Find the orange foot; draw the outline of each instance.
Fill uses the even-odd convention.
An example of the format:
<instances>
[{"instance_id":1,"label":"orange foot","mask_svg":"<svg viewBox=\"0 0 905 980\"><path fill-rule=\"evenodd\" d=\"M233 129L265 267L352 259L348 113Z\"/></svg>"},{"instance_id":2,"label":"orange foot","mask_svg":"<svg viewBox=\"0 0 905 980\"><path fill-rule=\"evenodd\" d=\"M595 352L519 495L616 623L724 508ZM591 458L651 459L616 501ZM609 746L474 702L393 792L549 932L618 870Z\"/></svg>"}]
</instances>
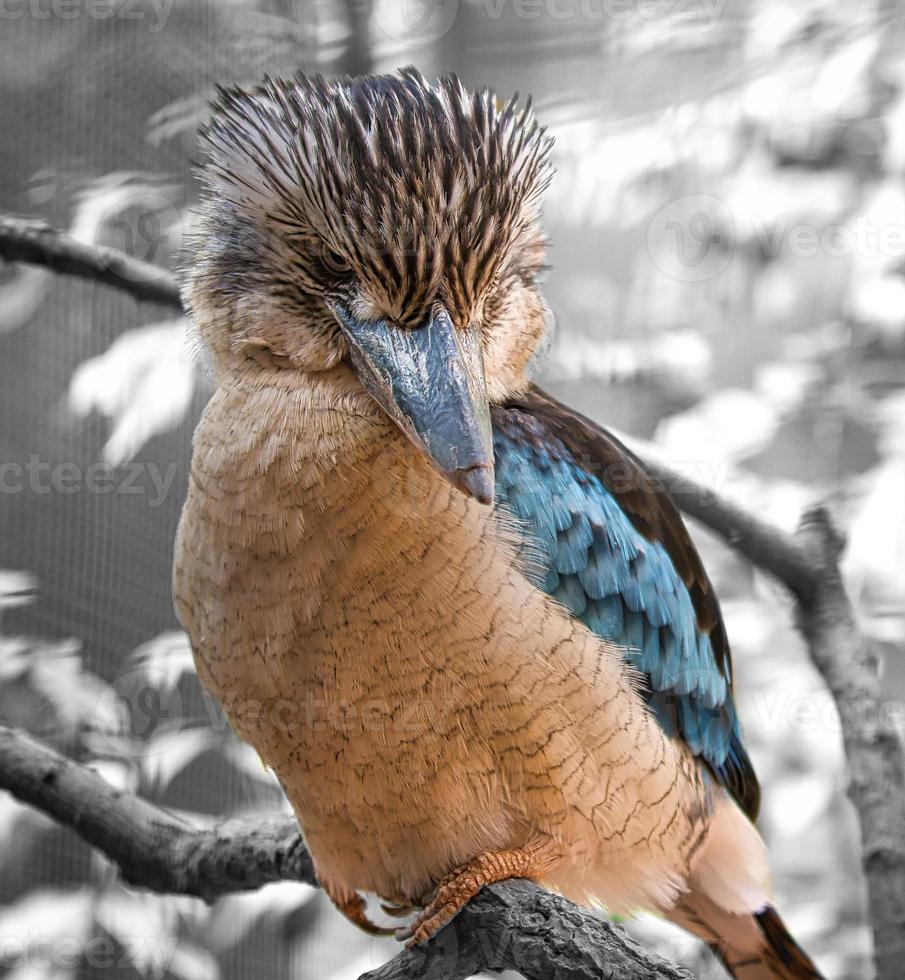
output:
<instances>
[{"instance_id":1,"label":"orange foot","mask_svg":"<svg viewBox=\"0 0 905 980\"><path fill-rule=\"evenodd\" d=\"M366 903L363 897L356 893L338 893L329 888L325 887L326 892L337 909L350 921L368 934L378 936L395 934L395 929L391 927L381 927L372 922L368 917L365 911Z\"/></svg>"},{"instance_id":2,"label":"orange foot","mask_svg":"<svg viewBox=\"0 0 905 980\"><path fill-rule=\"evenodd\" d=\"M411 947L429 938L458 913L484 886L512 878L539 879L555 864L559 856L558 850L549 837L533 837L524 847L496 852L484 852L471 861L458 867L441 879L433 898L409 928L396 932L397 939L407 940L406 946Z\"/></svg>"}]
</instances>

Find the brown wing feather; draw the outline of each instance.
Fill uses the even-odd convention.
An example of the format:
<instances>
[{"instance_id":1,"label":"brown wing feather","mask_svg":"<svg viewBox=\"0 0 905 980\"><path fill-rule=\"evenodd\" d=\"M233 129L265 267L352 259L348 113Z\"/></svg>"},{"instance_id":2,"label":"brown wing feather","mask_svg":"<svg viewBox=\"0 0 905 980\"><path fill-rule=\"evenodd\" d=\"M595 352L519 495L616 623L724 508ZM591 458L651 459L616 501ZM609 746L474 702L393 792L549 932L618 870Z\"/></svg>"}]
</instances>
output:
<instances>
[{"instance_id":1,"label":"brown wing feather","mask_svg":"<svg viewBox=\"0 0 905 980\"><path fill-rule=\"evenodd\" d=\"M668 494L648 472L639 458L612 434L563 404L536 386L532 386L522 397L508 401L505 407L524 411L543 423L543 428L553 433L588 472L593 473L618 500L620 506L639 533L652 542L659 542L668 553L680 578L688 589L696 616L698 628L709 637L716 665L723 676L732 684L731 654L727 635L716 595L694 544L676 506ZM755 773L740 745L737 765L725 774L730 792L751 818L755 820L759 807L760 792Z\"/></svg>"}]
</instances>

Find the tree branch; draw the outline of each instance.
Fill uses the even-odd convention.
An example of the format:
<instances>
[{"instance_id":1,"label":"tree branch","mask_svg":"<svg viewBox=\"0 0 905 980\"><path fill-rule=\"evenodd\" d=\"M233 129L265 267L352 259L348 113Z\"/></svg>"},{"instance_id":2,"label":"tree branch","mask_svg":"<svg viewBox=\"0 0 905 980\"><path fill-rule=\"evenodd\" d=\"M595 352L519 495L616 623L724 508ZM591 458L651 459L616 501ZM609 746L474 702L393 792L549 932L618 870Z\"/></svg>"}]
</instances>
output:
<instances>
[{"instance_id":1,"label":"tree branch","mask_svg":"<svg viewBox=\"0 0 905 980\"><path fill-rule=\"evenodd\" d=\"M899 734L885 718L876 664L859 629L839 571L838 560L841 545L827 513L820 508L807 512L794 536L781 531L746 510L656 462L647 463L650 470L670 492L683 511L721 536L733 549L781 581L798 600L798 623L808 644L810 656L826 682L839 710L846 754L852 775L849 793L859 817L862 835L862 858L868 884L878 980L894 980L905 957L905 845L901 831L905 823L905 755ZM154 297L136 287L139 280L153 277L122 272L134 268L135 260L109 249L91 249L40 223L0 216L0 257L44 265L66 273L97 279L138 296L179 305L178 289L169 274L161 272ZM487 889L459 917L465 924L487 906L490 896L509 895L510 884ZM72 826L66 812L50 811L38 794L34 803ZM376 972L372 980L415 974ZM405 953L392 962L410 963L413 953ZM506 937L506 926L500 925L493 935ZM93 841L110 853L102 838ZM241 887L255 887L251 880Z\"/></svg>"},{"instance_id":2,"label":"tree branch","mask_svg":"<svg viewBox=\"0 0 905 980\"><path fill-rule=\"evenodd\" d=\"M131 257L115 249L85 244L39 220L18 218L10 215L0 215L0 258L13 262L23 262L47 267L59 273L95 280L128 292L137 299L149 301L181 309L179 288L174 276L163 268Z\"/></svg>"},{"instance_id":3,"label":"tree branch","mask_svg":"<svg viewBox=\"0 0 905 980\"><path fill-rule=\"evenodd\" d=\"M751 562L780 580L802 604L813 602L821 580L820 570L813 565L811 555L801 541L759 518L739 505L679 473L642 450L645 467L668 493L683 512L723 538L729 546L740 553Z\"/></svg>"},{"instance_id":4,"label":"tree branch","mask_svg":"<svg viewBox=\"0 0 905 980\"><path fill-rule=\"evenodd\" d=\"M462 980L484 970L514 970L529 980L549 980L554 977L575 980L637 980L694 980L692 974L641 947L624 933L623 929L526 880L512 880L484 888L450 923L426 943L404 951L382 966L362 976L359 980L408 980L431 977L446 980Z\"/></svg>"},{"instance_id":5,"label":"tree branch","mask_svg":"<svg viewBox=\"0 0 905 980\"><path fill-rule=\"evenodd\" d=\"M897 722L898 710L887 711L881 688L877 662L858 626L837 562L843 545L825 509L817 508L805 514L794 537L807 554L817 577L813 601L799 603L798 622L807 642L811 657L826 683L839 710L843 742L850 772L848 792L858 814L862 841L862 862L866 875L878 980L901 978L905 954L905 756ZM899 702L888 706L897 710Z\"/></svg>"},{"instance_id":6,"label":"tree branch","mask_svg":"<svg viewBox=\"0 0 905 980\"><path fill-rule=\"evenodd\" d=\"M341 72L352 76L366 74L373 71L373 54L370 36L371 28L372 0L343 0L342 5L344 9L348 30L348 40L339 67Z\"/></svg>"},{"instance_id":7,"label":"tree branch","mask_svg":"<svg viewBox=\"0 0 905 980\"><path fill-rule=\"evenodd\" d=\"M0 725L0 787L69 827L117 863L125 882L157 892L187 894L211 901L229 892L255 889L272 882L289 879L317 885L310 856L302 844L295 821L283 818L225 821L207 828L195 826L132 794L118 790L93 771L70 760L23 733Z\"/></svg>"}]
</instances>

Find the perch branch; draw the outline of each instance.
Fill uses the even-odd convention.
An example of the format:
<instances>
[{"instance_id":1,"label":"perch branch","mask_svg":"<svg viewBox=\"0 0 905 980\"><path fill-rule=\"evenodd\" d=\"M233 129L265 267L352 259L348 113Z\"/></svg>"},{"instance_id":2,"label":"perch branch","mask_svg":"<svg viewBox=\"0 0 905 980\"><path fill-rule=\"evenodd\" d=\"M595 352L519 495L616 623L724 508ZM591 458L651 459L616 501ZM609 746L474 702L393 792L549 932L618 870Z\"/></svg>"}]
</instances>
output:
<instances>
[{"instance_id":1,"label":"perch branch","mask_svg":"<svg viewBox=\"0 0 905 980\"><path fill-rule=\"evenodd\" d=\"M844 589L838 564L841 544L824 509L809 510L795 534L788 534L733 503L683 477L659 462L648 462L649 469L671 493L683 511L724 538L733 549L782 582L798 601L798 624L808 644L810 656L826 682L839 711L851 777L849 793L860 819L863 863L868 884L878 980L893 980L905 959L905 844L901 830L905 823L905 755L899 734L891 724L884 724L884 708L876 667ZM109 272L136 261L111 250L90 249L39 223L0 216L0 257L45 265L63 272L95 278L137 295L136 277ZM178 289L165 272L157 281L159 301L179 305ZM489 899L480 896L463 915L474 916ZM483 895L508 894L506 885L484 890ZM376 972L370 980L383 980L399 974ZM411 956L407 952L394 960L395 964Z\"/></svg>"},{"instance_id":2,"label":"perch branch","mask_svg":"<svg viewBox=\"0 0 905 980\"><path fill-rule=\"evenodd\" d=\"M428 943L404 951L379 968L362 976L359 980L410 980L430 977L445 980L462 980L485 970L496 971L513 970L529 980L549 980L554 977L584 980L647 978L651 980L694 980L691 973L666 961L635 943L621 928L526 880L512 880L484 888L455 918Z\"/></svg>"},{"instance_id":3,"label":"perch branch","mask_svg":"<svg viewBox=\"0 0 905 980\"><path fill-rule=\"evenodd\" d=\"M56 272L94 280L112 286L129 293L137 299L149 301L181 309L179 290L175 277L163 268L131 257L115 249L83 243L39 220L19 218L0 214L0 258L10 262L23 262L46 267Z\"/></svg>"},{"instance_id":4,"label":"perch branch","mask_svg":"<svg viewBox=\"0 0 905 980\"><path fill-rule=\"evenodd\" d=\"M159 892L187 894L211 901L224 894L251 889L282 879L317 884L312 864L293 819L279 818L223 821L208 827L197 827L132 794L114 788L94 771L70 760L23 733L0 725L0 787L74 830L118 865L125 882ZM368 980L461 979L487 968L517 970L530 980L559 976L588 980L606 975L616 980L693 980L692 975L640 947L619 929L584 909L524 881L510 881L484 890L457 919L424 946L404 951L382 967L368 974Z\"/></svg>"}]
</instances>

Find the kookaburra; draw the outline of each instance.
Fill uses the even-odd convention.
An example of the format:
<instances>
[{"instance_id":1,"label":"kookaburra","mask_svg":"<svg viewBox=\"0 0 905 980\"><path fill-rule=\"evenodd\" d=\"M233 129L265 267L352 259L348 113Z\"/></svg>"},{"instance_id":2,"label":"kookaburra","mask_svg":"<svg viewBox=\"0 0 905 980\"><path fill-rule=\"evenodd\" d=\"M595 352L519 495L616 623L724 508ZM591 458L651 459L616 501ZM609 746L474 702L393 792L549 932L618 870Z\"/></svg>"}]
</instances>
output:
<instances>
[{"instance_id":1,"label":"kookaburra","mask_svg":"<svg viewBox=\"0 0 905 980\"><path fill-rule=\"evenodd\" d=\"M196 432L189 489L178 533L174 578L177 612L190 637L200 678L224 705L231 723L279 776L327 894L344 913L366 928L363 893L375 893L395 909L421 909L408 934L412 943L430 937L486 883L526 876L574 900L621 913L652 909L705 939L740 980L819 977L772 907L765 847L754 826L759 791L735 715L728 641L712 586L677 511L634 456L611 435L546 395L530 381L530 367L548 329L548 311L538 284L546 256L538 211L549 173L550 140L529 109L465 90L453 76L431 83L410 68L393 75L331 81L302 77L220 92L206 131L205 190L183 291L217 386Z\"/></svg>"}]
</instances>

